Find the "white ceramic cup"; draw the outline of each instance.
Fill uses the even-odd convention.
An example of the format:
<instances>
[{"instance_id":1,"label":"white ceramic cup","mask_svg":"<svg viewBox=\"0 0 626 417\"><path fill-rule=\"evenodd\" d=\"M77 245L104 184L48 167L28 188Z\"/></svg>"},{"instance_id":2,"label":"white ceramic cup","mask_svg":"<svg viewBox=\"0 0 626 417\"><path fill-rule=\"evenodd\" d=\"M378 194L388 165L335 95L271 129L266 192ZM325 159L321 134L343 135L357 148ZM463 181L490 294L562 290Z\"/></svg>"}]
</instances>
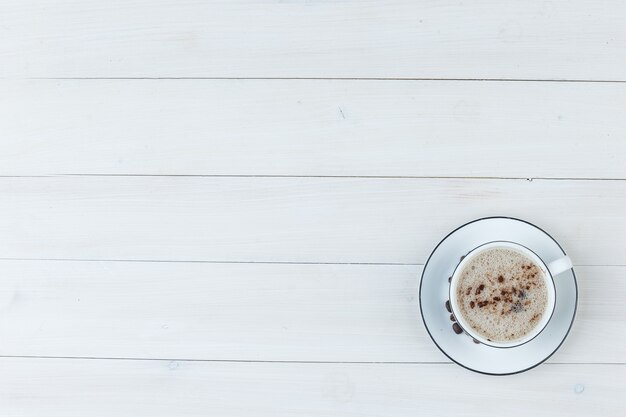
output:
<instances>
[{"instance_id":1,"label":"white ceramic cup","mask_svg":"<svg viewBox=\"0 0 626 417\"><path fill-rule=\"evenodd\" d=\"M464 332L479 342L486 345L499 348L508 348L518 346L528 342L540 334L549 322L553 314L556 303L556 291L554 281L554 277L574 267L569 257L565 256L547 263L542 260L539 256L525 246L513 242L505 241L493 241L479 246L470 251L460 262L456 268L451 279L449 297L451 310L457 322ZM548 294L548 300L547 305L541 320L525 337L511 342L498 342L490 341L473 330L471 326L465 320L458 306L457 291L458 284L461 273L469 262L484 251L493 249L496 248L504 248L516 251L529 258L538 266L542 269L545 284Z\"/></svg>"}]
</instances>

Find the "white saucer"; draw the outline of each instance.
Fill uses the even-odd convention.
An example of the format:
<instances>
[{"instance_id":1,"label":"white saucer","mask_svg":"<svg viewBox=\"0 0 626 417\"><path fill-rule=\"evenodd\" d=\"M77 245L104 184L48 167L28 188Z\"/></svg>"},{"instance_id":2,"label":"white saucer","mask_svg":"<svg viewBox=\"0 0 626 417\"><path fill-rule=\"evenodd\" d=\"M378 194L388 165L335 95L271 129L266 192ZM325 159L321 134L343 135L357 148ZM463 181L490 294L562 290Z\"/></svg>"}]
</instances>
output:
<instances>
[{"instance_id":1,"label":"white saucer","mask_svg":"<svg viewBox=\"0 0 626 417\"><path fill-rule=\"evenodd\" d=\"M472 221L454 230L437 245L427 261L422 274L419 292L421 314L427 331L439 349L451 360L472 371L493 375L508 375L526 371L544 362L559 348L567 336L574 320L577 306L578 293L575 275L573 269L561 274L554 279L556 286L556 304L553 316L545 329L534 339L527 343L517 347L504 349L474 343L467 334L455 334L445 303L448 298L449 279L461 257L480 244L491 241L511 241L519 243L531 249L545 261L550 262L566 254L553 238L540 228L522 220L506 217L490 217Z\"/></svg>"}]
</instances>

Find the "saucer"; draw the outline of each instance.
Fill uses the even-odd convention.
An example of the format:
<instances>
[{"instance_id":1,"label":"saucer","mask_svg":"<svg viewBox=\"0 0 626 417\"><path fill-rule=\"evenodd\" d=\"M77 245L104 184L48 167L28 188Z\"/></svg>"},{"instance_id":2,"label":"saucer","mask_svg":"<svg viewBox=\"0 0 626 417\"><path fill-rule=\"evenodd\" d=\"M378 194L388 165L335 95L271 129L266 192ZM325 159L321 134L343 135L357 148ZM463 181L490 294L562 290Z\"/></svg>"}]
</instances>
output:
<instances>
[{"instance_id":1,"label":"saucer","mask_svg":"<svg viewBox=\"0 0 626 417\"><path fill-rule=\"evenodd\" d=\"M436 346L450 359L464 368L480 373L492 375L508 375L526 371L542 363L558 350L570 331L576 313L578 294L576 279L573 268L554 278L556 290L556 303L552 318L542 332L531 341L516 347L503 349L475 343L467 334L455 334L445 304L448 299L449 279L461 257L477 246L490 241L513 241L530 248L544 260L550 262L566 255L560 245L548 234L537 226L522 220L508 217L489 217L475 220L457 228L445 237L435 248L424 266L419 291L420 309L425 327Z\"/></svg>"}]
</instances>

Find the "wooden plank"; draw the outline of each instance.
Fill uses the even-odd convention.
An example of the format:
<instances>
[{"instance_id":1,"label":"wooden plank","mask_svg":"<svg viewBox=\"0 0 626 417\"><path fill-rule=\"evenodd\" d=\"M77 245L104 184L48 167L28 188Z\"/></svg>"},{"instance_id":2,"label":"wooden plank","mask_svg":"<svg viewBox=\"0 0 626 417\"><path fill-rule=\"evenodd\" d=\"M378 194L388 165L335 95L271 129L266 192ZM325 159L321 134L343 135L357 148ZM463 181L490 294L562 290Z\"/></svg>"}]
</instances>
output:
<instances>
[{"instance_id":1,"label":"wooden plank","mask_svg":"<svg viewBox=\"0 0 626 417\"><path fill-rule=\"evenodd\" d=\"M429 339L421 321L417 295L422 266L376 265L312 265L38 261L0 261L0 355L84 357L208 359L226 360L377 362L415 362L448 361ZM577 319L568 340L550 362L563 363L626 362L622 329L626 324L626 279L626 267L577 267L581 298Z\"/></svg>"},{"instance_id":2,"label":"wooden plank","mask_svg":"<svg viewBox=\"0 0 626 417\"><path fill-rule=\"evenodd\" d=\"M623 415L623 402L621 396L626 385L626 367L617 365L546 365L532 371L512 377L492 377L475 374L453 365L442 364L420 365L259 363L220 363L148 361L1 359L3 371L0 380L0 396L4 413L11 416L48 417L86 416L90 417L125 416L268 416L294 416L329 417L338 415L381 416L414 416L418 410L420 415L457 415L472 416L499 415L515 416L540 415L548 409L551 416L588 416L598 414L611 417Z\"/></svg>"},{"instance_id":3,"label":"wooden plank","mask_svg":"<svg viewBox=\"0 0 626 417\"><path fill-rule=\"evenodd\" d=\"M626 80L626 31L623 17L626 12L626 4L617 0L563 3L539 0L508 3L486 0L461 3L452 0L419 2L401 0L384 2L232 1L163 0L129 2L120 0L56 1L53 6L46 0L13 0L3 2L0 24L1 77L400 77L576 79Z\"/></svg>"},{"instance_id":4,"label":"wooden plank","mask_svg":"<svg viewBox=\"0 0 626 417\"><path fill-rule=\"evenodd\" d=\"M621 123L626 102L626 84L578 83L485 83L417 81L247 80L41 80L21 81L0 81L0 175L97 174L402 176L626 178L626 125Z\"/></svg>"},{"instance_id":5,"label":"wooden plank","mask_svg":"<svg viewBox=\"0 0 626 417\"><path fill-rule=\"evenodd\" d=\"M66 176L38 178L0 178L0 252L3 258L238 261L291 262L424 263L433 248L449 231L470 220L491 215L507 215L526 219L549 231L562 244L578 265L626 265L626 247L618 244L626 234L626 181L477 180L437 179L282 178L150 177L98 177Z\"/></svg>"}]
</instances>

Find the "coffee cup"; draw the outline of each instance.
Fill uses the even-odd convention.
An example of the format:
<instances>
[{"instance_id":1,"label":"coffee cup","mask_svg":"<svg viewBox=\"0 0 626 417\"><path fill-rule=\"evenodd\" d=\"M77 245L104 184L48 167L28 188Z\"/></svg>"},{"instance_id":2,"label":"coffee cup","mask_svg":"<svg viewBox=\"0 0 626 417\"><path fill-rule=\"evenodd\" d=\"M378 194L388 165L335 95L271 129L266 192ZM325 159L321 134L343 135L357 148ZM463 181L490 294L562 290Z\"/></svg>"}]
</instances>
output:
<instances>
[{"instance_id":1,"label":"coffee cup","mask_svg":"<svg viewBox=\"0 0 626 417\"><path fill-rule=\"evenodd\" d=\"M572 268L572 261L566 256L546 262L533 251L518 243L507 241L493 241L481 245L471 250L457 265L450 281L449 296L451 310L455 320L464 332L480 343L497 348L509 348L519 346L528 342L538 336L550 322L556 305L556 289L554 281L556 276Z\"/></svg>"}]
</instances>

